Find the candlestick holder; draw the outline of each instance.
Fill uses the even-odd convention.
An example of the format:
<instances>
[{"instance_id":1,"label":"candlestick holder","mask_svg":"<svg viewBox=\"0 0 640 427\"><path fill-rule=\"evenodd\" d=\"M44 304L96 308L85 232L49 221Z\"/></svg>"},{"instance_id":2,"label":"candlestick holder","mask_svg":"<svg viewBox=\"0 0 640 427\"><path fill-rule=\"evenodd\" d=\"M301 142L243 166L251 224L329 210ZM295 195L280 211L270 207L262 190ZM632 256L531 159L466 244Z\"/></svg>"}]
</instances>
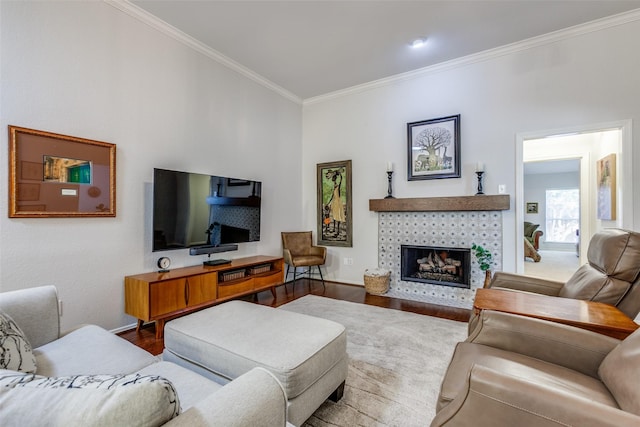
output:
<instances>
[{"instance_id":1,"label":"candlestick holder","mask_svg":"<svg viewBox=\"0 0 640 427\"><path fill-rule=\"evenodd\" d=\"M476 195L484 195L483 188L483 178L484 172L482 171L476 171L478 183L477 184L477 191Z\"/></svg>"},{"instance_id":2,"label":"candlestick holder","mask_svg":"<svg viewBox=\"0 0 640 427\"><path fill-rule=\"evenodd\" d=\"M393 171L387 171L388 179L388 195L384 199L393 198L395 197L392 195L392 179Z\"/></svg>"}]
</instances>

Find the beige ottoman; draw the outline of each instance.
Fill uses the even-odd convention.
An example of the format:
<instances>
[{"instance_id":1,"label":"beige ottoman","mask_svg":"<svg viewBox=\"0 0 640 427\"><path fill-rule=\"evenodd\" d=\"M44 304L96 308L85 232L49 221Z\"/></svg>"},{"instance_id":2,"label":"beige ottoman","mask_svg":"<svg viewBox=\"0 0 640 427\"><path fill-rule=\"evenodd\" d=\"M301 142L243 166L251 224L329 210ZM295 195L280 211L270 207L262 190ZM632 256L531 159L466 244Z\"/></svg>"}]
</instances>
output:
<instances>
[{"instance_id":1,"label":"beige ottoman","mask_svg":"<svg viewBox=\"0 0 640 427\"><path fill-rule=\"evenodd\" d=\"M165 329L165 348L162 359L179 364L223 384L234 379L257 366L263 367L273 373L283 385L288 399L288 422L299 426L329 397L336 401L341 399L347 372L346 335L345 327L332 321L242 301L232 301L167 322Z\"/></svg>"}]
</instances>

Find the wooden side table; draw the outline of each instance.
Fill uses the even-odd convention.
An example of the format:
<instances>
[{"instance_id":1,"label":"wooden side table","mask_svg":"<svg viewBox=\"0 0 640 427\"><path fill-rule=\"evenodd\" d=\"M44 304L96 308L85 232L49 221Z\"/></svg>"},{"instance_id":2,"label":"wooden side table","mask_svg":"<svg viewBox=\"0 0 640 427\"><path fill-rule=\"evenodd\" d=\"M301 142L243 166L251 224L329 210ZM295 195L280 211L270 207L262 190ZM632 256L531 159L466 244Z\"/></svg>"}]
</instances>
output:
<instances>
[{"instance_id":1,"label":"wooden side table","mask_svg":"<svg viewBox=\"0 0 640 427\"><path fill-rule=\"evenodd\" d=\"M483 310L492 310L552 321L596 332L622 340L635 331L640 326L614 306L602 303L513 291L497 289L481 289L476 290L476 295L473 306L476 314Z\"/></svg>"}]
</instances>

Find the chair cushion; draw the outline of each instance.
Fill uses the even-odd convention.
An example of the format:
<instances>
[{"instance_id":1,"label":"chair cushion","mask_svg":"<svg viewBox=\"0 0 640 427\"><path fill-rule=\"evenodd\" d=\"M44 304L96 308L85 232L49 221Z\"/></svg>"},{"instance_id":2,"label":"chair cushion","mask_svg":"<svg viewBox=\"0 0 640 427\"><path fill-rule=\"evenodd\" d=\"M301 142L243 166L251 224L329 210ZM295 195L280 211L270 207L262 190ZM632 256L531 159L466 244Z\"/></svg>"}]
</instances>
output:
<instances>
[{"instance_id":1,"label":"chair cushion","mask_svg":"<svg viewBox=\"0 0 640 427\"><path fill-rule=\"evenodd\" d=\"M23 332L8 314L0 312L0 368L18 371L28 373L36 373L36 360L31 347Z\"/></svg>"},{"instance_id":2,"label":"chair cushion","mask_svg":"<svg viewBox=\"0 0 640 427\"><path fill-rule=\"evenodd\" d=\"M60 333L57 290L54 286L48 285L0 293L0 310L9 315L18 324L33 348L37 348L59 338Z\"/></svg>"},{"instance_id":3,"label":"chair cushion","mask_svg":"<svg viewBox=\"0 0 640 427\"><path fill-rule=\"evenodd\" d=\"M304 254L308 253L309 249L312 245L312 231L306 231L304 232L282 232L283 247L289 250L293 256Z\"/></svg>"},{"instance_id":4,"label":"chair cushion","mask_svg":"<svg viewBox=\"0 0 640 427\"><path fill-rule=\"evenodd\" d=\"M154 363L138 371L137 374L145 376L159 376L170 381L180 398L181 411L185 411L203 399L219 390L223 386L181 366L168 362L162 362Z\"/></svg>"},{"instance_id":5,"label":"chair cushion","mask_svg":"<svg viewBox=\"0 0 640 427\"><path fill-rule=\"evenodd\" d=\"M525 222L524 225L524 235L527 237L531 237L536 230L539 226L539 224L534 224L530 222Z\"/></svg>"},{"instance_id":6,"label":"chair cushion","mask_svg":"<svg viewBox=\"0 0 640 427\"><path fill-rule=\"evenodd\" d=\"M631 283L611 277L586 264L579 268L563 286L558 295L560 297L594 301L610 304L615 306L624 297L631 285Z\"/></svg>"},{"instance_id":7,"label":"chair cushion","mask_svg":"<svg viewBox=\"0 0 640 427\"><path fill-rule=\"evenodd\" d=\"M618 403L621 409L635 414L640 416L640 328L624 340L606 356L599 368L599 374L602 380Z\"/></svg>"},{"instance_id":8,"label":"chair cushion","mask_svg":"<svg viewBox=\"0 0 640 427\"><path fill-rule=\"evenodd\" d=\"M179 414L180 404L175 390L169 381L158 376L126 375L82 375L62 377L46 377L0 370L0 404L3 424L26 426L43 424L65 426L103 426L108 427L120 425L135 426L160 426Z\"/></svg>"},{"instance_id":9,"label":"chair cushion","mask_svg":"<svg viewBox=\"0 0 640 427\"><path fill-rule=\"evenodd\" d=\"M628 282L634 282L640 273L640 233L617 229L606 229L597 233L591 238L588 249L587 257L589 262L593 267L614 278Z\"/></svg>"},{"instance_id":10,"label":"chair cushion","mask_svg":"<svg viewBox=\"0 0 640 427\"><path fill-rule=\"evenodd\" d=\"M127 374L132 373L158 360L155 356L110 332L100 327L93 325L88 325L75 330L48 344L34 349L38 368L37 374L47 376L59 376L100 373L105 374Z\"/></svg>"},{"instance_id":11,"label":"chair cushion","mask_svg":"<svg viewBox=\"0 0 640 427\"><path fill-rule=\"evenodd\" d=\"M319 256L307 255L303 255L299 256L292 256L292 265L298 267L304 266L308 266L323 265L324 261L323 257Z\"/></svg>"},{"instance_id":12,"label":"chair cushion","mask_svg":"<svg viewBox=\"0 0 640 427\"><path fill-rule=\"evenodd\" d=\"M467 380L471 369L473 365L481 365L524 380L530 383L535 383L546 386L610 406L618 408L616 401L602 382L597 379L567 368L523 355L479 344L462 342L457 345L453 356L442 383L438 404L438 411L456 397L459 391L464 389L464 384Z\"/></svg>"}]
</instances>

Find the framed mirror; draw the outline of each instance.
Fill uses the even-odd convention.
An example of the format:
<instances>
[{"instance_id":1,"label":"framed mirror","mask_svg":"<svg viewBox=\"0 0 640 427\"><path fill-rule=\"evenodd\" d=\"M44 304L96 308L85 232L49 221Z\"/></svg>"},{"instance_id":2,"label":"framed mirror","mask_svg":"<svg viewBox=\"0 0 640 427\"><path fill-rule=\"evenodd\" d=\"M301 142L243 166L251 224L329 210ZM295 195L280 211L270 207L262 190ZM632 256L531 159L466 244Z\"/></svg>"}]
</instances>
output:
<instances>
[{"instance_id":1,"label":"framed mirror","mask_svg":"<svg viewBox=\"0 0 640 427\"><path fill-rule=\"evenodd\" d=\"M115 169L116 148L114 144L19 127L9 125L9 218L32 217L116 217L115 203L116 198Z\"/></svg>"}]
</instances>

